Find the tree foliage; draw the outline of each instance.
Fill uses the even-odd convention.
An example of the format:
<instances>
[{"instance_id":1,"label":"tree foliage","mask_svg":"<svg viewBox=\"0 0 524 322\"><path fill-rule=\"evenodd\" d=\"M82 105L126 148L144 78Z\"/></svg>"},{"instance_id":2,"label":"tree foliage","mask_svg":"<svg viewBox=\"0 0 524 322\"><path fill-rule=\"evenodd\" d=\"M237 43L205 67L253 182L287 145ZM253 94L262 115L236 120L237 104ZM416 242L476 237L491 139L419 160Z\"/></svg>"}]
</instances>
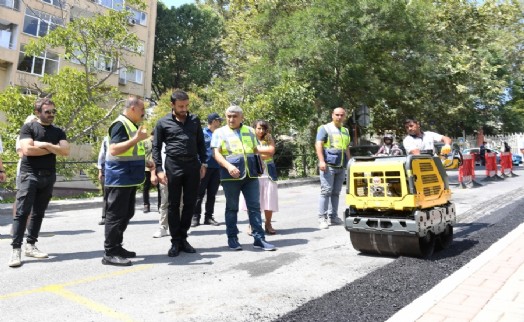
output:
<instances>
[{"instance_id":1,"label":"tree foliage","mask_svg":"<svg viewBox=\"0 0 524 322\"><path fill-rule=\"evenodd\" d=\"M200 86L205 86L215 77L221 75L223 64L222 50L220 46L220 40L223 33L223 20L210 9L200 8L194 5L183 5L178 8L173 7L169 9L162 3L158 1L157 10L157 23L153 72L153 81L152 86L156 96L159 97L164 93L174 88L189 89L191 85Z\"/></svg>"},{"instance_id":2,"label":"tree foliage","mask_svg":"<svg viewBox=\"0 0 524 322\"><path fill-rule=\"evenodd\" d=\"M58 27L45 36L33 40L24 47L26 55L33 56L49 50L59 53L64 66L55 74L46 74L35 84L25 84L27 88L38 95L22 95L19 88L9 87L0 94L1 110L6 117L7 123L2 125L6 131L2 136L7 151L12 151L4 155L4 161L16 161L17 157L14 151L15 139L25 118L34 112L34 102L38 96L51 97L59 110L54 123L66 131L69 143L96 143L105 134L106 126L121 109L122 95L116 86L109 85L108 80L111 76L117 75L122 68L132 69L127 59L140 54L140 44L136 36L128 27L127 20L130 14L128 10L102 10L94 15L84 15L71 11L71 20L66 25ZM126 1L126 5L142 10L146 5L140 0ZM77 67L68 67L67 61L76 63Z\"/></svg>"},{"instance_id":3,"label":"tree foliage","mask_svg":"<svg viewBox=\"0 0 524 322\"><path fill-rule=\"evenodd\" d=\"M361 0L247 0L213 1L200 1L223 16L226 31L222 44L225 55L226 68L222 79L215 80L199 92L219 94L203 98L213 104L215 98L239 103L249 111L273 121L277 130L282 133L297 127L311 138L318 123L328 122L333 107L344 106L351 112L364 105L370 109L372 123L365 131L379 133L392 130L402 134L403 118L418 117L427 128L451 135L460 134L463 128L470 133L487 123L503 122L504 115L515 113L515 104L512 109L504 108L508 103L508 90L522 75L523 6L519 2L490 0L477 3L463 0L430 1L426 0L401 1ZM275 98L283 95L299 103L292 121L283 111L283 101ZM288 86L290 81L303 89L297 92ZM485 132L501 130L494 127Z\"/></svg>"}]
</instances>

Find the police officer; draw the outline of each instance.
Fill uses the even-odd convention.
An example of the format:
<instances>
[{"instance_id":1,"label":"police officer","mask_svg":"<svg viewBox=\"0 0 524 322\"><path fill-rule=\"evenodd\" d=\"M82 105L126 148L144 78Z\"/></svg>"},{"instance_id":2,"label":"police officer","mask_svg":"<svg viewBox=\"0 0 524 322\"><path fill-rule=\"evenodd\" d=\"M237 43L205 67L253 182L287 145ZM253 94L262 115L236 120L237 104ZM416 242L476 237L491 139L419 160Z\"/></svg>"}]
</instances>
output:
<instances>
[{"instance_id":1,"label":"police officer","mask_svg":"<svg viewBox=\"0 0 524 322\"><path fill-rule=\"evenodd\" d=\"M260 207L259 182L258 177L262 172L262 168L258 166L260 160L254 155L259 152L270 152L269 147L260 147L253 128L242 124L243 118L243 110L238 106L229 106L226 111L226 125L216 130L213 134L211 144L214 157L220 166L220 177L226 201L225 218L229 249L241 251L242 247L238 240L237 216L239 208L239 198L241 191L245 199L248 212L249 222L252 228L252 235L254 239L253 247L269 251L276 250L275 246L266 242L262 223Z\"/></svg>"},{"instance_id":2,"label":"police officer","mask_svg":"<svg viewBox=\"0 0 524 322\"><path fill-rule=\"evenodd\" d=\"M342 220L338 216L339 195L345 178L345 169L350 156L349 146L350 140L349 130L342 126L346 117L346 111L341 107L333 109L332 116L332 122L320 126L317 130L315 148L319 163L321 187L318 218L320 229L327 229L329 224L334 225L342 224ZM328 223L328 215L330 220Z\"/></svg>"},{"instance_id":3,"label":"police officer","mask_svg":"<svg viewBox=\"0 0 524 322\"><path fill-rule=\"evenodd\" d=\"M101 262L106 265L128 266L132 264L129 258L136 257L136 253L125 249L122 246L124 232L134 214L137 187L143 183L145 178L144 169L146 165L144 142L149 136L149 132L142 126L138 127L137 124L142 121L145 115L145 109L143 100L131 95L126 101L124 110L111 125L108 130L109 144L105 164L105 185L106 199L105 240L104 244L105 254ZM153 167L152 163L147 166Z\"/></svg>"}]
</instances>

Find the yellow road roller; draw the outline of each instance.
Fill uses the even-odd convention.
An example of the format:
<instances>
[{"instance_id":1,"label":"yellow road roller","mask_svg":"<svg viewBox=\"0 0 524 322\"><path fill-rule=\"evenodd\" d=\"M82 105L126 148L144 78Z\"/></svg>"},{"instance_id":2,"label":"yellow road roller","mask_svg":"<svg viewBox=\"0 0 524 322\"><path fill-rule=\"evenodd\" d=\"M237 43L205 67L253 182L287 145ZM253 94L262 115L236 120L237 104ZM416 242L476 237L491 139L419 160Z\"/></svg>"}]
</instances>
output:
<instances>
[{"instance_id":1,"label":"yellow road roller","mask_svg":"<svg viewBox=\"0 0 524 322\"><path fill-rule=\"evenodd\" d=\"M345 228L349 233L353 247L360 252L392 256L402 255L426 258L431 256L436 248L448 248L453 239L453 226L456 222L455 206L451 201L451 193L445 168L456 168L461 164L460 159L456 154L444 159L428 154L391 157L354 157L348 165L348 176L346 194Z\"/></svg>"}]
</instances>

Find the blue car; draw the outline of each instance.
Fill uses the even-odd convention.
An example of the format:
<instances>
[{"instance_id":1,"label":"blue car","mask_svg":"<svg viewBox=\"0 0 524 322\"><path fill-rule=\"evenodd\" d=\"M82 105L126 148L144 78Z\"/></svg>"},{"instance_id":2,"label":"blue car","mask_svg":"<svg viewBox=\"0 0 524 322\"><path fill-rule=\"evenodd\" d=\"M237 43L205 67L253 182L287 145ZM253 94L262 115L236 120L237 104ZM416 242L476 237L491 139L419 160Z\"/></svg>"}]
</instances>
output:
<instances>
[{"instance_id":1,"label":"blue car","mask_svg":"<svg viewBox=\"0 0 524 322\"><path fill-rule=\"evenodd\" d=\"M522 156L518 154L512 154L512 161L513 165L518 166L522 163Z\"/></svg>"}]
</instances>

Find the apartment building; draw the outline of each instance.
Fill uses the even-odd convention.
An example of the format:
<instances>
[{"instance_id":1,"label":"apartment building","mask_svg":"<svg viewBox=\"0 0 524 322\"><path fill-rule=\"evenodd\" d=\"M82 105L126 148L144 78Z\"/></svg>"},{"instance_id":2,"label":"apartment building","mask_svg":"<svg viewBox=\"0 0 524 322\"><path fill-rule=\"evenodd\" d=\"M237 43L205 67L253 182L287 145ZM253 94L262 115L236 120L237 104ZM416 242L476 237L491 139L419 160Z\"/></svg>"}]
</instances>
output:
<instances>
[{"instance_id":1,"label":"apartment building","mask_svg":"<svg viewBox=\"0 0 524 322\"><path fill-rule=\"evenodd\" d=\"M24 88L29 84L38 83L40 78L45 74L57 73L61 66L80 66L74 61L69 61L61 58L59 47L55 52L49 51L43 53L38 57L24 57L24 46L33 38L43 36L58 26L63 25L76 17L99 13L105 10L121 10L125 5L125 0L0 0L0 91L11 85L17 85ZM136 34L142 45L141 55L129 55L128 61L134 68L126 70L121 69L107 80L108 85L118 86L122 93L136 95L144 97L151 97L151 87L155 32L156 18L156 0L145 0L147 7L145 11L129 8L132 13L128 20L128 29ZM102 58L96 67L100 73L117 70L118 62Z\"/></svg>"}]
</instances>

